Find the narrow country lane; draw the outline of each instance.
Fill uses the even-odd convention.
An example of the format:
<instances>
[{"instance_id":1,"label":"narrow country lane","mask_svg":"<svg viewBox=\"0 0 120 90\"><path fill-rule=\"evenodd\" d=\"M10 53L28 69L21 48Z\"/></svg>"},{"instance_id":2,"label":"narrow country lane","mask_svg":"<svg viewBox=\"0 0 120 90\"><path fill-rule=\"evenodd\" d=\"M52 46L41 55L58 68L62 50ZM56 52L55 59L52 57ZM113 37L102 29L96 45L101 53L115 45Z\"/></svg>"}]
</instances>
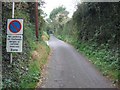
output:
<instances>
[{"instance_id":1,"label":"narrow country lane","mask_svg":"<svg viewBox=\"0 0 120 90\"><path fill-rule=\"evenodd\" d=\"M41 86L43 88L113 88L112 83L100 74L90 62L84 57L77 52L73 47L51 35L51 37L48 43L52 50L52 52L53 52L51 57L46 68L47 73L45 78L46 78L43 82Z\"/></svg>"}]
</instances>

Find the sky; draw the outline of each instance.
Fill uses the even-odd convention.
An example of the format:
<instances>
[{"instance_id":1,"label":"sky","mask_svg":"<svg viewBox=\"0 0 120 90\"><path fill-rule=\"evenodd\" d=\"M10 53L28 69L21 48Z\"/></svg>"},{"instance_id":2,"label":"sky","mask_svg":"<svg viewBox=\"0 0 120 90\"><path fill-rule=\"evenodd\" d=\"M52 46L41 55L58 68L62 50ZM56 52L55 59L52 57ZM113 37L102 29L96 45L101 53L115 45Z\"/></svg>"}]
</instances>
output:
<instances>
[{"instance_id":1,"label":"sky","mask_svg":"<svg viewBox=\"0 0 120 90\"><path fill-rule=\"evenodd\" d=\"M43 8L44 12L48 15L47 18L49 15L50 13L53 9L62 5L65 7L66 7L66 9L70 14L67 16L72 17L73 13L76 9L77 2L81 1L79 0L44 0L46 4L43 6L46 8Z\"/></svg>"}]
</instances>

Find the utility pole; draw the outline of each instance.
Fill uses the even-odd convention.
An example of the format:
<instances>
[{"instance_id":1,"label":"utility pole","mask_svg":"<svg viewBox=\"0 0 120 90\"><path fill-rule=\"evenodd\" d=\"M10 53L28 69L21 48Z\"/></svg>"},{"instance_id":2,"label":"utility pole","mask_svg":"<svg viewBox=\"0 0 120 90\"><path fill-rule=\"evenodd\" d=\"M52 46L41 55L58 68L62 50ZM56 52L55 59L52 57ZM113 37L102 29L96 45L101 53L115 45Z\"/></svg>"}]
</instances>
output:
<instances>
[{"instance_id":1,"label":"utility pole","mask_svg":"<svg viewBox=\"0 0 120 90\"><path fill-rule=\"evenodd\" d=\"M38 25L38 0L36 0L35 5L35 22L36 34L36 41L38 41L38 28L39 30Z\"/></svg>"}]
</instances>

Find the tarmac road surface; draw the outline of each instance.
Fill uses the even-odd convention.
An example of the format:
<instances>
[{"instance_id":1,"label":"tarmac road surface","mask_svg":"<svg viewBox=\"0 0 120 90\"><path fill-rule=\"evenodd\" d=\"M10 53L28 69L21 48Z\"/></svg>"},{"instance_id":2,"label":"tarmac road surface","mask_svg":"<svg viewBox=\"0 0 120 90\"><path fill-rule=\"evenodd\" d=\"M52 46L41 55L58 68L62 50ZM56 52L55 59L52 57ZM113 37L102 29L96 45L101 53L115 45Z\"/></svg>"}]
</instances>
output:
<instances>
[{"instance_id":1,"label":"tarmac road surface","mask_svg":"<svg viewBox=\"0 0 120 90\"><path fill-rule=\"evenodd\" d=\"M52 35L51 34L50 41L49 39L48 43L52 51L53 52L51 57L46 68L47 73L43 82L41 86L41 88L114 88L111 82L103 76L102 75L84 56L79 53L70 45L58 39Z\"/></svg>"}]
</instances>

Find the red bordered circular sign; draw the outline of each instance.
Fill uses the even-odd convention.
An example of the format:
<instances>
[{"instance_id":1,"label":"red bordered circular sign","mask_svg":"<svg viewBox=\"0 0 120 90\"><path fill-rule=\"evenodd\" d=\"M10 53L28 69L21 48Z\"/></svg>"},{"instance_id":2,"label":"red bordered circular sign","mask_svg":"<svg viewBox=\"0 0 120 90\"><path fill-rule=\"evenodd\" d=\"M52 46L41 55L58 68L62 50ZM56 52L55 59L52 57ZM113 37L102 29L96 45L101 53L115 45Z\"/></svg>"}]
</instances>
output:
<instances>
[{"instance_id":1,"label":"red bordered circular sign","mask_svg":"<svg viewBox=\"0 0 120 90\"><path fill-rule=\"evenodd\" d=\"M9 27L10 32L15 33L21 32L20 31L22 27L21 23L17 20L14 20L10 22Z\"/></svg>"}]
</instances>

